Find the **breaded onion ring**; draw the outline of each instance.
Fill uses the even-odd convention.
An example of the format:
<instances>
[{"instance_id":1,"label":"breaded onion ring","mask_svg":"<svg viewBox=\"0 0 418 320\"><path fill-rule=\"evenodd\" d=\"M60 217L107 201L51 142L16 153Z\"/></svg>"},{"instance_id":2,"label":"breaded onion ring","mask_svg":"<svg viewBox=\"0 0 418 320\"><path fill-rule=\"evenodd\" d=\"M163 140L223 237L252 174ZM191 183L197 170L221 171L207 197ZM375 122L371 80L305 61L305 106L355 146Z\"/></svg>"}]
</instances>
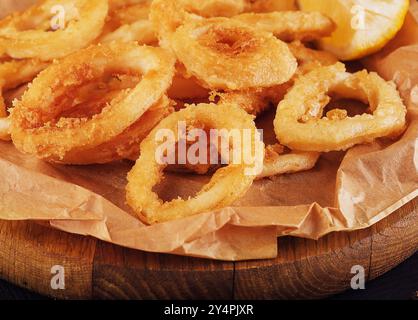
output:
<instances>
[{"instance_id":1,"label":"breaded onion ring","mask_svg":"<svg viewBox=\"0 0 418 320\"><path fill-rule=\"evenodd\" d=\"M205 127L230 130L238 130L242 133L244 129L249 129L253 133L251 138L252 150L265 147L259 139L259 135L251 116L235 105L226 105L202 104L197 106L192 105L178 112L172 114L162 121L141 144L141 154L132 171L128 174L127 195L127 202L140 217L150 224L178 219L207 211L218 209L230 205L237 199L247 192L256 177L246 171L255 167L262 160L263 154L254 158L254 163L232 164L217 171L207 185L194 197L188 200L178 199L164 203L152 189L157 184L163 179L163 170L167 165L159 164L156 159L156 152L160 143L156 138L157 133L163 129L167 129L174 133L177 139L179 121L185 121L187 125L198 123L206 125Z\"/></svg>"},{"instance_id":2,"label":"breaded onion ring","mask_svg":"<svg viewBox=\"0 0 418 320\"><path fill-rule=\"evenodd\" d=\"M54 0L43 0L38 4L21 13L16 13L9 16L0 22L0 46L5 54L14 58L37 58L46 61L65 56L89 45L101 32L108 10L108 4L107 0L62 0L58 2ZM64 8L65 16L65 28L53 31L50 24L52 15L51 10L55 5L59 5Z\"/></svg>"},{"instance_id":3,"label":"breaded onion ring","mask_svg":"<svg viewBox=\"0 0 418 320\"><path fill-rule=\"evenodd\" d=\"M91 150L116 138L133 125L152 107L159 102L170 85L173 77L175 60L173 56L162 48L139 46L135 43L121 43L113 42L107 45L92 46L67 57L58 62L53 64L39 75L15 106L11 113L12 126L11 131L13 141L16 147L23 152L36 155L41 158L50 161L66 162L66 154ZM140 80L134 88L121 91L112 101L97 114L83 117L66 117L62 115L71 111L77 98L77 89L106 75L118 74L128 74L138 76Z\"/></svg>"},{"instance_id":4,"label":"breaded onion ring","mask_svg":"<svg viewBox=\"0 0 418 320\"><path fill-rule=\"evenodd\" d=\"M196 77L204 87L216 90L239 90L251 88L268 87L284 83L293 76L297 68L296 60L285 43L277 39L271 34L255 30L235 21L225 18L214 18L203 20L191 20L179 28L172 37L172 46L180 62L184 64L188 73Z\"/></svg>"},{"instance_id":5,"label":"breaded onion ring","mask_svg":"<svg viewBox=\"0 0 418 320\"><path fill-rule=\"evenodd\" d=\"M357 144L368 143L379 137L396 137L404 131L406 124L406 109L394 84L385 81L375 73L368 73L364 71L353 74L347 73L342 62L331 66L318 68L296 80L295 84L278 107L274 124L276 136L281 143L294 150L325 152L337 150L345 150ZM347 117L339 112L337 116L331 113L331 118L322 118L324 108L330 100L328 92L341 97L358 99L364 103L369 104L372 114L365 114L352 117Z\"/></svg>"},{"instance_id":6,"label":"breaded onion ring","mask_svg":"<svg viewBox=\"0 0 418 320\"><path fill-rule=\"evenodd\" d=\"M320 156L320 153L314 152L307 152L293 151L289 153L285 153L285 148L281 145L277 144L275 145L271 145L266 147L264 164L262 173L258 175L257 179L261 179L289 173L293 173L310 170L315 166Z\"/></svg>"},{"instance_id":7,"label":"breaded onion ring","mask_svg":"<svg viewBox=\"0 0 418 320\"><path fill-rule=\"evenodd\" d=\"M284 11L282 12L260 13L247 13L235 16L231 19L237 20L251 27L264 31L273 33L275 36L284 41L302 40L307 41L318 39L332 34L336 27L335 23L331 19L319 12Z\"/></svg>"}]
</instances>

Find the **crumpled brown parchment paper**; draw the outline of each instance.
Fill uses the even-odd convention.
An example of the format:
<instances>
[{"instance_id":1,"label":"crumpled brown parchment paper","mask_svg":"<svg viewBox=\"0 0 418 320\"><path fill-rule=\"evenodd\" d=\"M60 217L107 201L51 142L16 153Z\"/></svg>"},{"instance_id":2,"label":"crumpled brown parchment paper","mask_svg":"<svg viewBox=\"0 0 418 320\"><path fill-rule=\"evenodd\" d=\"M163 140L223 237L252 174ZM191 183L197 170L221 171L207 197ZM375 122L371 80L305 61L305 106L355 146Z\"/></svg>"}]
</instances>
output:
<instances>
[{"instance_id":1,"label":"crumpled brown parchment paper","mask_svg":"<svg viewBox=\"0 0 418 320\"><path fill-rule=\"evenodd\" d=\"M146 226L134 216L125 203L126 175L133 163L123 162L106 165L80 167L51 165L20 153L9 143L0 143L0 220L36 220L49 221L52 227L68 232L91 236L116 244L140 250L184 255L225 260L238 260L272 258L277 256L277 237L287 235L317 239L331 232L354 230L369 227L395 211L418 195L418 4L413 3L403 30L387 47L377 54L364 60L365 65L371 70L375 70L386 79L395 81L408 108L408 129L398 141L381 140L369 145L358 146L345 153L332 153L323 155L316 168L308 172L281 176L256 182L248 193L232 206L215 212L210 212L176 221L150 226ZM175 196L187 196L198 190L208 178L190 175L169 174L158 190L163 199L169 199Z\"/></svg>"}]
</instances>

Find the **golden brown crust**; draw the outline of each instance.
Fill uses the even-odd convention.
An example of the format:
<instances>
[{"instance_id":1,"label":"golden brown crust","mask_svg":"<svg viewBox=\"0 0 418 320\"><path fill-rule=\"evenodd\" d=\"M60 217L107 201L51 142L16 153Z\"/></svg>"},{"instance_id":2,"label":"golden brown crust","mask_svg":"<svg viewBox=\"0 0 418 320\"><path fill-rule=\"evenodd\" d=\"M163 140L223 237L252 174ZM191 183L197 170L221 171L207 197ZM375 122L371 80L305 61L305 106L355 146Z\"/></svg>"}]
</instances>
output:
<instances>
[{"instance_id":1,"label":"golden brown crust","mask_svg":"<svg viewBox=\"0 0 418 320\"><path fill-rule=\"evenodd\" d=\"M28 58L35 58L47 61L63 57L69 54L85 47L92 43L100 33L104 24L108 11L108 4L107 0L64 0L60 1L59 5L63 6L66 11L65 28L50 32L51 27L49 18L45 19L51 15L51 10L58 2L51 0L44 0L22 12L11 15L0 22L0 47L4 52L4 54L17 59ZM27 27L28 20L30 23Z\"/></svg>"},{"instance_id":2,"label":"golden brown crust","mask_svg":"<svg viewBox=\"0 0 418 320\"><path fill-rule=\"evenodd\" d=\"M93 46L67 57L52 65L38 76L17 104L11 114L12 126L11 130L13 141L17 148L24 152L36 155L47 160L65 162L66 154L75 149L89 150L109 141L121 134L143 116L146 111L158 103L171 83L174 72L174 58L167 52L161 48L141 47L134 43L112 43L108 45ZM60 116L73 108L73 102L77 97L77 88L96 80L105 74L116 72L138 75L141 79L134 88L123 90L107 105L99 113L89 117L64 118Z\"/></svg>"},{"instance_id":3,"label":"golden brown crust","mask_svg":"<svg viewBox=\"0 0 418 320\"><path fill-rule=\"evenodd\" d=\"M284 11L286 12L254 13L245 13L232 18L250 26L266 32L270 32L283 41L293 41L298 40L309 41L319 39L331 35L336 27L335 23L328 17L318 12Z\"/></svg>"},{"instance_id":4,"label":"golden brown crust","mask_svg":"<svg viewBox=\"0 0 418 320\"><path fill-rule=\"evenodd\" d=\"M246 169L253 168L259 162L263 160L264 154L256 156L252 163L231 164L217 171L208 184L204 186L196 196L187 200L179 199L164 203L153 190L153 187L161 181L164 169L167 165L159 164L156 159L156 150L158 146L156 135L162 129L178 133L178 121L183 121L192 126L197 122L210 128L243 130L248 128L253 134L251 138L252 150L257 150L260 146L263 151L264 145L257 137L257 131L252 117L237 106L231 105L199 104L190 106L165 118L150 134L141 144L141 154L134 167L128 175L128 184L126 190L128 203L140 217L150 224L184 218L202 212L224 207L231 204L248 190L256 177L248 173Z\"/></svg>"},{"instance_id":5,"label":"golden brown crust","mask_svg":"<svg viewBox=\"0 0 418 320\"><path fill-rule=\"evenodd\" d=\"M235 21L224 18L214 18L205 20L191 20L177 30L172 38L172 46L179 60L184 64L188 73L196 77L203 86L215 90L240 90L258 87L269 87L281 84L289 80L296 71L297 63L286 44L277 39L273 35L255 30ZM201 57L195 60L197 56Z\"/></svg>"},{"instance_id":6,"label":"golden brown crust","mask_svg":"<svg viewBox=\"0 0 418 320\"><path fill-rule=\"evenodd\" d=\"M323 152L345 150L357 144L368 143L380 137L397 136L405 130L406 124L406 109L394 84L384 80L375 73L368 73L364 71L353 74L347 73L342 62L331 66L318 68L297 79L285 98L279 105L274 123L276 135L279 141L290 148L297 150ZM367 113L351 117L342 116L341 111L330 113L331 118L322 118L324 108L329 101L328 90L341 97L358 99L363 102L369 104L372 114Z\"/></svg>"}]
</instances>

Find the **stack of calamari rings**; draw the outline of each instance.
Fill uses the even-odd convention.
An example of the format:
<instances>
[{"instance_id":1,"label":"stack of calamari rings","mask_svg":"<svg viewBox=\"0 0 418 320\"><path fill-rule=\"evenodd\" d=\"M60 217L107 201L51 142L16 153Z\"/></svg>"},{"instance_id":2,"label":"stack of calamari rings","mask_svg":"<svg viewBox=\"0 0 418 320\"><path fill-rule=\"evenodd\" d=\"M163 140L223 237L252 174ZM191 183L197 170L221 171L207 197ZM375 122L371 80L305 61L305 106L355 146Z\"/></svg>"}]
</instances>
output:
<instances>
[{"instance_id":1,"label":"stack of calamari rings","mask_svg":"<svg viewBox=\"0 0 418 320\"><path fill-rule=\"evenodd\" d=\"M298 11L294 1L255 0L66 0L41 0L23 12L14 13L0 21L0 139L12 142L18 150L48 162L69 165L102 164L125 159L137 161L128 176L126 191L127 202L142 220L150 224L164 222L230 206L247 192L256 180L313 169L322 153L343 150L384 137L397 138L406 129L406 109L393 83L385 81L376 74L362 71L353 74L346 71L345 65L330 53L315 49L314 42L333 33L337 25L323 13ZM212 175L211 179L194 197L165 202L153 191L170 165L157 160L158 136L162 129L178 133L180 122L185 123L187 130L200 129L238 130L243 136L245 130L251 132L251 150L260 150L245 163L227 162L222 166L187 161L170 169L193 174ZM255 120L269 110L277 110L273 124L277 142L267 145L263 142ZM344 108L327 109L332 98L358 100L367 107L366 113L350 116ZM10 103L2 96L18 88L23 88L22 96ZM65 14L59 26L51 25L58 4ZM246 150L231 143L228 148L235 156ZM259 170L249 170L258 166Z\"/></svg>"}]
</instances>

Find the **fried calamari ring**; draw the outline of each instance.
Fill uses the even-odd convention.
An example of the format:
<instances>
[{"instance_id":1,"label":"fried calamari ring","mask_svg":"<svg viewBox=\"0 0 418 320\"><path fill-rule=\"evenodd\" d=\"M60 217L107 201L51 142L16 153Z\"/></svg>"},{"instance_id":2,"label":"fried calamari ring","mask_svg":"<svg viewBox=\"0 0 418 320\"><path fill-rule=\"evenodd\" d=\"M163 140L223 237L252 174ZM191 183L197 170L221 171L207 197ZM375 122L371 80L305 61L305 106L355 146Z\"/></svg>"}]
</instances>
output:
<instances>
[{"instance_id":1,"label":"fried calamari ring","mask_svg":"<svg viewBox=\"0 0 418 320\"><path fill-rule=\"evenodd\" d=\"M251 138L252 150L263 149L264 145L261 141L252 117L236 106L202 104L197 106L192 105L176 113L172 114L162 121L141 144L141 154L132 171L128 174L127 195L127 202L139 216L150 224L178 219L231 205L234 201L247 192L256 177L249 173L247 169L252 169L263 161L264 153L257 153L252 163L232 164L217 171L207 185L194 197L188 200L178 199L164 203L154 191L153 187L161 181L163 171L167 165L159 164L156 159L156 151L160 144L155 137L160 130L169 130L174 133L174 137L178 138L178 121L185 121L187 125L198 123L202 124L206 127L229 130L238 130L242 134L245 129L252 131ZM240 148L239 153L244 153Z\"/></svg>"},{"instance_id":2,"label":"fried calamari ring","mask_svg":"<svg viewBox=\"0 0 418 320\"><path fill-rule=\"evenodd\" d=\"M146 2L142 2L138 4L126 5L118 8L110 9L106 22L103 28L102 33L99 39L108 34L113 32L123 25L129 25L134 23L140 20L148 20L150 11L150 3Z\"/></svg>"},{"instance_id":3,"label":"fried calamari ring","mask_svg":"<svg viewBox=\"0 0 418 320\"><path fill-rule=\"evenodd\" d=\"M139 156L140 143L145 139L154 127L162 120L175 110L170 106L170 102L165 96L158 103L149 109L132 125L117 136L106 142L91 149L85 150L73 150L67 153L64 160L54 162L62 164L80 165L93 164L103 164L125 159L127 159L135 161ZM95 107L94 106L85 106L94 108Z\"/></svg>"},{"instance_id":4,"label":"fried calamari ring","mask_svg":"<svg viewBox=\"0 0 418 320\"><path fill-rule=\"evenodd\" d=\"M256 178L259 179L280 175L287 173L294 173L309 170L313 168L320 156L320 153L314 152L287 151L285 147L278 144L266 146L264 163L262 173ZM258 115L268 108L272 104L277 105L284 97L287 92L292 86L294 79L285 84L279 86L257 90L241 91L227 92L220 95L219 103L234 103L238 105L250 114ZM305 65L298 73L298 77L309 66L314 66L310 63ZM199 174L192 166L188 168ZM318 63L315 68L320 66Z\"/></svg>"},{"instance_id":5,"label":"fried calamari ring","mask_svg":"<svg viewBox=\"0 0 418 320\"><path fill-rule=\"evenodd\" d=\"M296 0L246 0L246 7L245 11L248 12L263 13L267 12L284 11L297 10Z\"/></svg>"},{"instance_id":6,"label":"fried calamari ring","mask_svg":"<svg viewBox=\"0 0 418 320\"><path fill-rule=\"evenodd\" d=\"M10 121L2 118L7 118L8 114L3 97L3 90L11 89L33 80L36 75L48 66L48 63L40 61L36 59L29 59L27 60L11 60L0 64L0 119L1 123L0 126L0 140L10 140Z\"/></svg>"},{"instance_id":7,"label":"fried calamari ring","mask_svg":"<svg viewBox=\"0 0 418 320\"><path fill-rule=\"evenodd\" d=\"M376 138L389 136L394 137L402 133L406 126L406 109L393 82L386 82L375 73L368 73L364 71L353 74L346 73L343 63L338 63L332 66L318 68L296 80L295 84L278 107L274 125L277 138L282 144L296 150L324 152L339 150L345 150L357 144L372 142ZM371 114L358 115L354 117L346 117L339 111L337 115L332 113L330 118L322 118L324 107L330 102L329 92L340 97L356 99L370 105Z\"/></svg>"},{"instance_id":8,"label":"fried calamari ring","mask_svg":"<svg viewBox=\"0 0 418 320\"><path fill-rule=\"evenodd\" d=\"M158 40L152 24L149 19L150 5L150 1L143 1L141 3L122 7L111 11L108 19L101 35L96 42L99 43L104 43L114 41L121 41L125 42L136 41L141 44L154 44L158 42Z\"/></svg>"},{"instance_id":9,"label":"fried calamari ring","mask_svg":"<svg viewBox=\"0 0 418 320\"><path fill-rule=\"evenodd\" d=\"M332 34L336 27L335 23L332 20L321 13L317 12L285 11L281 12L261 13L247 13L235 16L232 19L239 21L249 26L266 32L270 32L280 39L284 41L302 40L307 41L318 39Z\"/></svg>"},{"instance_id":10,"label":"fried calamari ring","mask_svg":"<svg viewBox=\"0 0 418 320\"><path fill-rule=\"evenodd\" d=\"M157 104L164 95L171 83L174 73L175 58L164 49L141 46L135 43L121 43L113 42L107 45L92 46L67 57L52 65L41 73L33 82L31 86L17 103L11 113L12 126L11 131L13 141L16 147L23 152L36 155L41 158L50 161L65 162L67 153L91 150L111 140L121 134L139 120L149 108ZM104 108L97 114L92 114L82 117L63 117L62 114L69 113L77 99L77 89L106 75L119 74L136 75L140 79L135 88L124 90Z\"/></svg>"},{"instance_id":11,"label":"fried calamari ring","mask_svg":"<svg viewBox=\"0 0 418 320\"><path fill-rule=\"evenodd\" d=\"M127 42L136 41L140 44L144 44L151 45L157 43L158 41L156 34L153 28L152 23L148 20L141 20L131 24L127 24L123 25L114 31L110 33L105 35L99 39L98 43L106 43L114 41L120 41Z\"/></svg>"},{"instance_id":12,"label":"fried calamari ring","mask_svg":"<svg viewBox=\"0 0 418 320\"><path fill-rule=\"evenodd\" d=\"M268 96L263 89L248 89L250 90L234 91L226 92L217 94L219 97L219 104L236 104L248 113L256 116L258 115L268 108L270 101Z\"/></svg>"},{"instance_id":13,"label":"fried calamari ring","mask_svg":"<svg viewBox=\"0 0 418 320\"><path fill-rule=\"evenodd\" d=\"M157 32L158 37L160 46L166 48L170 48L170 39L179 26L181 26L185 18L186 13L182 5L182 1L170 0L153 0L151 6L149 18L154 28Z\"/></svg>"},{"instance_id":14,"label":"fried calamari ring","mask_svg":"<svg viewBox=\"0 0 418 320\"><path fill-rule=\"evenodd\" d=\"M216 90L239 90L258 87L269 87L284 83L293 76L297 68L296 60L285 43L275 38L272 34L259 31L227 18L213 18L204 20L190 20L178 29L172 37L172 46L177 57L186 68L188 73L196 77L204 87Z\"/></svg>"},{"instance_id":15,"label":"fried calamari ring","mask_svg":"<svg viewBox=\"0 0 418 320\"><path fill-rule=\"evenodd\" d=\"M246 111L248 113L256 116L260 114L269 108L270 104L274 104L277 105L282 99L287 92L288 86L286 85L278 85L278 86L267 88L262 88L250 89L238 91L229 91L221 93L216 93L217 96L219 96L219 104L236 104Z\"/></svg>"},{"instance_id":16,"label":"fried calamari ring","mask_svg":"<svg viewBox=\"0 0 418 320\"><path fill-rule=\"evenodd\" d=\"M332 65L338 62L338 58L332 54L328 52L309 48L299 41L295 41L288 44L290 50L297 60L300 68L305 66L305 65L313 63L317 63L322 66L327 66Z\"/></svg>"},{"instance_id":17,"label":"fried calamari ring","mask_svg":"<svg viewBox=\"0 0 418 320\"><path fill-rule=\"evenodd\" d=\"M339 60L328 52L314 50L306 47L300 42L289 43L289 47L297 59L299 64L298 70L292 80L282 85L270 88L256 89L227 92L220 94L220 103L236 103L249 113L257 115L265 110L271 104L278 105L292 86L297 78L319 67L335 64ZM319 152L305 152L293 150L286 152L286 148L279 144L266 146L265 157L262 173L256 179L261 179L289 173L293 173L310 170L315 166L320 156ZM326 114L335 118L336 114L331 113ZM192 166L188 168L198 173Z\"/></svg>"},{"instance_id":18,"label":"fried calamari ring","mask_svg":"<svg viewBox=\"0 0 418 320\"><path fill-rule=\"evenodd\" d=\"M6 117L7 113L6 109L2 95L2 91L18 87L18 86L28 82L32 80L36 75L48 66L48 63L40 61L36 59L30 59L26 60L11 60L0 64L0 117Z\"/></svg>"},{"instance_id":19,"label":"fried calamari ring","mask_svg":"<svg viewBox=\"0 0 418 320\"><path fill-rule=\"evenodd\" d=\"M260 88L216 93L216 97L219 97L219 103L233 103L237 104L249 113L258 116L272 104L277 105L284 97L287 92L293 85L296 78L319 67L330 65L337 63L338 59L328 52L311 49L306 47L299 41L295 41L288 45L291 52L296 58L299 65L296 73L290 81L281 85L267 88Z\"/></svg>"},{"instance_id":20,"label":"fried calamari ring","mask_svg":"<svg viewBox=\"0 0 418 320\"><path fill-rule=\"evenodd\" d=\"M244 11L244 0L202 0L198 1L192 0L154 0L151 5L150 20L152 21L155 31L157 29L160 46L167 48L170 48L170 39L179 26L180 27L188 17L192 14L207 18L218 17L231 17Z\"/></svg>"},{"instance_id":21,"label":"fried calamari ring","mask_svg":"<svg viewBox=\"0 0 418 320\"><path fill-rule=\"evenodd\" d=\"M54 162L62 164L80 165L91 164L100 164L107 163L124 159L136 160L139 155L139 144L160 121L174 111L171 101L164 96L158 103L145 112L141 118L121 134L106 142L92 149L84 150L74 150L67 153L64 160ZM118 98L124 91L134 88L139 81L138 77L126 75L119 75L107 81L99 81L91 83L78 90L77 95L77 101L73 107L61 115L61 117L70 118L81 118L90 117L101 112L108 104L111 101Z\"/></svg>"},{"instance_id":22,"label":"fried calamari ring","mask_svg":"<svg viewBox=\"0 0 418 320\"><path fill-rule=\"evenodd\" d=\"M16 58L37 58L46 61L65 56L89 45L101 32L108 10L108 5L107 0L62 0L58 3L54 0L43 0L38 4L21 13L16 13L6 18L0 22L0 48L9 56ZM51 19L54 15L51 10L58 5L63 9L65 28L54 31L51 26Z\"/></svg>"},{"instance_id":23,"label":"fried calamari ring","mask_svg":"<svg viewBox=\"0 0 418 320\"><path fill-rule=\"evenodd\" d=\"M277 144L275 145L271 145L266 147L264 164L262 173L258 175L257 179L261 179L265 178L289 173L293 173L310 170L315 166L320 156L320 153L314 152L305 152L293 151L287 154L285 151L286 148L281 145Z\"/></svg>"}]
</instances>

